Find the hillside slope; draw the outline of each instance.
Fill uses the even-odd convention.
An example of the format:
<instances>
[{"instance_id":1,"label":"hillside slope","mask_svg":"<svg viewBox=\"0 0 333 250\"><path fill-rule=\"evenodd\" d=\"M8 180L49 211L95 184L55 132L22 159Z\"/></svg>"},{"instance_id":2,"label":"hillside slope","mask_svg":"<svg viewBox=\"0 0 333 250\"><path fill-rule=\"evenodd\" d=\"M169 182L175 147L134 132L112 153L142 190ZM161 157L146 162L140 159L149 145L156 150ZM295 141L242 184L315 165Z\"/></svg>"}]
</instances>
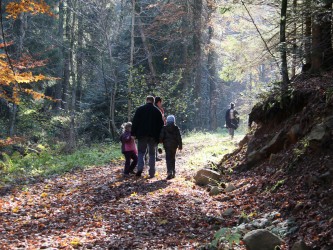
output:
<instances>
[{"instance_id":1,"label":"hillside slope","mask_svg":"<svg viewBox=\"0 0 333 250\"><path fill-rule=\"evenodd\" d=\"M320 76L313 77L302 75L294 80L292 92L282 98L271 96L266 101L255 106L249 116L249 120L252 126L251 130L239 144L239 148L232 153L224 156L219 164L219 168L226 173L232 169L232 174L226 177L228 181L232 182L238 189L232 192L232 197L237 197L238 203L234 205L237 210L254 217L276 211L282 216L278 220L285 221L293 221L283 236L287 248L291 248L294 243L301 240L312 249L333 249L333 162L333 71Z\"/></svg>"}]
</instances>

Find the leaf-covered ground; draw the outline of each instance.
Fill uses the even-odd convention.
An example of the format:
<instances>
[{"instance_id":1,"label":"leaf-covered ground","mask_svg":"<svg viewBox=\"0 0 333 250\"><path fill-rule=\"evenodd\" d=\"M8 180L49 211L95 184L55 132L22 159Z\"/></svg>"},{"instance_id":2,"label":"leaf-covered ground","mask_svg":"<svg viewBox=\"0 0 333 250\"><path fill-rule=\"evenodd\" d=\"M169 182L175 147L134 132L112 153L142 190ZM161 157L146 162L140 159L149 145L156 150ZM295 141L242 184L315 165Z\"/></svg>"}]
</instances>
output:
<instances>
[{"instance_id":1,"label":"leaf-covered ground","mask_svg":"<svg viewBox=\"0 0 333 250\"><path fill-rule=\"evenodd\" d=\"M134 176L127 178L122 177L122 163L113 163L107 166L101 166L83 170L77 170L67 174L49 179L44 179L37 183L23 186L18 186L0 197L0 249L70 249L74 248L93 249L196 249L211 241L215 232L220 228L221 224L228 225L228 220L211 222L212 218L218 218L225 209L225 202L214 200L205 189L197 186L191 180L196 169L188 167L186 163L193 152L185 150L178 155L176 166L176 179L166 180L166 169L165 160L157 162L157 174L155 178L151 179L144 177L139 178Z\"/></svg>"}]
</instances>

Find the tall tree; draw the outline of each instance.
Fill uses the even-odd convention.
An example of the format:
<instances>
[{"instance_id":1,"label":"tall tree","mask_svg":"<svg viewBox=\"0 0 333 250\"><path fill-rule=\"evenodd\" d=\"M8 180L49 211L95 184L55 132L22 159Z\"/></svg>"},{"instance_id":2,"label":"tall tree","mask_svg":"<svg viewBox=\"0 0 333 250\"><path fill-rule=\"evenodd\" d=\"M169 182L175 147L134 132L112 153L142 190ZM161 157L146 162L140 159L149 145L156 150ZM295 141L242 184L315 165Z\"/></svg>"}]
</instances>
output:
<instances>
[{"instance_id":1,"label":"tall tree","mask_svg":"<svg viewBox=\"0 0 333 250\"><path fill-rule=\"evenodd\" d=\"M281 5L281 9L280 30L280 43L281 63L282 84L281 88L282 92L286 92L290 83L289 77L288 74L287 53L286 31L287 10L287 7L288 1L286 0L282 0Z\"/></svg>"}]
</instances>

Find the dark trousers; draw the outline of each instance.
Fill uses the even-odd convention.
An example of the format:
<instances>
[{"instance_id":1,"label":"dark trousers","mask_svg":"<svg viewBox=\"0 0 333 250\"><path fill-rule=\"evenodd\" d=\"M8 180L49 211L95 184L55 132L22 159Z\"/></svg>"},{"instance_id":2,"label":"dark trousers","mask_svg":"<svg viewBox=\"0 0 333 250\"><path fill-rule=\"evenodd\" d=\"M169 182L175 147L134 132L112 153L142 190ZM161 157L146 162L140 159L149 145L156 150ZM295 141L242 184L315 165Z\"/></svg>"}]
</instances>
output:
<instances>
[{"instance_id":1,"label":"dark trousers","mask_svg":"<svg viewBox=\"0 0 333 250\"><path fill-rule=\"evenodd\" d=\"M138 162L138 156L133 152L135 151L126 151L128 152L124 152L125 159L125 163L124 174L128 174L132 171L133 171L136 166ZM133 160L131 164L131 159Z\"/></svg>"},{"instance_id":2,"label":"dark trousers","mask_svg":"<svg viewBox=\"0 0 333 250\"><path fill-rule=\"evenodd\" d=\"M144 156L148 147L149 161L149 175L150 177L154 177L155 173L155 150L156 142L154 138L152 137L140 137L142 138L138 138L138 173L142 173L144 166Z\"/></svg>"},{"instance_id":3,"label":"dark trousers","mask_svg":"<svg viewBox=\"0 0 333 250\"><path fill-rule=\"evenodd\" d=\"M167 169L167 174L170 175L175 175L175 159L177 148L165 148L165 153Z\"/></svg>"}]
</instances>

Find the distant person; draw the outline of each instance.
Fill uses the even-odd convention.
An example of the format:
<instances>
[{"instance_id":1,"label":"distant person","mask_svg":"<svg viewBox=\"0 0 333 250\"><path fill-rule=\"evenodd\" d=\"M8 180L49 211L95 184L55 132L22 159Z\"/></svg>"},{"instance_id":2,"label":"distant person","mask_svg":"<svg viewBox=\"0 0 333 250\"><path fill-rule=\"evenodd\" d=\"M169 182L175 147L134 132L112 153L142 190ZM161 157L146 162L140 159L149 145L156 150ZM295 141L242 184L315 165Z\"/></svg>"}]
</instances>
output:
<instances>
[{"instance_id":1,"label":"distant person","mask_svg":"<svg viewBox=\"0 0 333 250\"><path fill-rule=\"evenodd\" d=\"M123 153L125 157L125 165L123 174L125 178L126 177L131 173L133 173L138 161L137 150L134 137L131 134L132 123L130 122L129 122L122 124L123 132L120 137L120 140L122 144L121 148ZM132 164L131 162L132 159Z\"/></svg>"},{"instance_id":2,"label":"distant person","mask_svg":"<svg viewBox=\"0 0 333 250\"><path fill-rule=\"evenodd\" d=\"M234 137L234 132L238 127L239 123L239 119L237 110L235 110L235 104L231 102L230 104L230 108L226 111L225 117L226 123L226 127L228 128L229 134L231 137L232 140Z\"/></svg>"},{"instance_id":3,"label":"distant person","mask_svg":"<svg viewBox=\"0 0 333 250\"><path fill-rule=\"evenodd\" d=\"M138 170L136 174L137 176L141 176L144 166L144 155L148 147L149 157L149 177L152 178L155 176L155 148L158 142L159 138L160 132L164 124L162 114L158 108L154 106L154 96L146 96L146 104L138 107L134 115L132 123L132 135L138 139Z\"/></svg>"},{"instance_id":4,"label":"distant person","mask_svg":"<svg viewBox=\"0 0 333 250\"><path fill-rule=\"evenodd\" d=\"M158 96L156 96L155 99L155 103L154 103L157 108L161 111L163 120L164 121L164 125L166 124L166 120L164 112L164 109L162 105L162 98ZM155 155L156 161L161 161L162 159L158 157L158 145L157 143L155 150Z\"/></svg>"},{"instance_id":5,"label":"distant person","mask_svg":"<svg viewBox=\"0 0 333 250\"><path fill-rule=\"evenodd\" d=\"M169 180L175 177L175 159L177 148L182 151L182 138L178 126L176 126L175 122L175 118L173 115L169 115L166 120L167 121L166 125L162 128L160 135L160 142L162 142L165 150L166 159L167 171L167 179Z\"/></svg>"}]
</instances>

